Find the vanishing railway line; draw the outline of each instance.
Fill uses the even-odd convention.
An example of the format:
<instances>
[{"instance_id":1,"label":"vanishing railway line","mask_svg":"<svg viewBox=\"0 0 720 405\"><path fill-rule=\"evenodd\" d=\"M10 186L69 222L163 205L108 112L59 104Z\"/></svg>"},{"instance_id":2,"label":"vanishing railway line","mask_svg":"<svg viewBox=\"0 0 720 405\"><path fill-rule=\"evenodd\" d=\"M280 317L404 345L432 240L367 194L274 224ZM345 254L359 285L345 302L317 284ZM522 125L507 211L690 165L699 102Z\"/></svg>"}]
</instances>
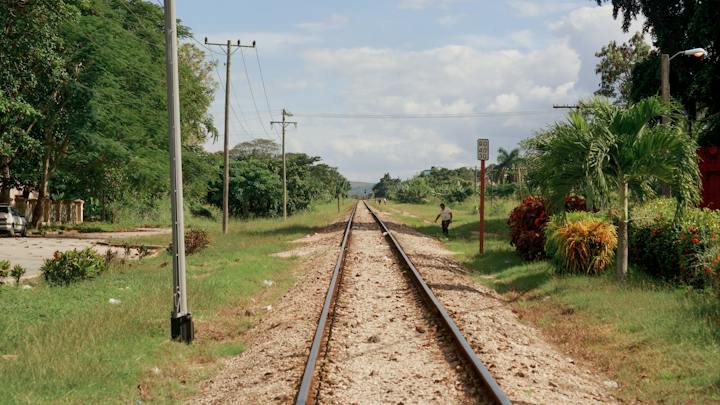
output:
<instances>
[{"instance_id":1,"label":"vanishing railway line","mask_svg":"<svg viewBox=\"0 0 720 405\"><path fill-rule=\"evenodd\" d=\"M483 365L443 306L436 298L396 239L377 215L364 202L356 204L346 225L338 256L296 399L296 404L317 403L486 403L509 404L509 400Z\"/></svg>"}]
</instances>

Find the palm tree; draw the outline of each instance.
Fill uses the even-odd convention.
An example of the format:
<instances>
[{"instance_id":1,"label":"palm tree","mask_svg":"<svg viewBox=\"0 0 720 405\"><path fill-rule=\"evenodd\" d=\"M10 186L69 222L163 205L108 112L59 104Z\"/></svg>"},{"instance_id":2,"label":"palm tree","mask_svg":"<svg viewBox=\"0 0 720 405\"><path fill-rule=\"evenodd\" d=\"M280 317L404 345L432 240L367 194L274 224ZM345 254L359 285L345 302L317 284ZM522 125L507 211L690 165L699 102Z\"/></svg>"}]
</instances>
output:
<instances>
[{"instance_id":1,"label":"palm tree","mask_svg":"<svg viewBox=\"0 0 720 405\"><path fill-rule=\"evenodd\" d=\"M513 175L512 172L518 162L520 152L518 148L513 149L509 152L503 148L498 148L497 166L501 176L500 178L503 183L508 175L511 179Z\"/></svg>"},{"instance_id":2,"label":"palm tree","mask_svg":"<svg viewBox=\"0 0 720 405\"><path fill-rule=\"evenodd\" d=\"M586 196L589 206L608 207L612 190L617 192L622 206L618 234L618 248L616 258L618 275L622 280L627 277L629 201L631 194L639 199L654 195L653 186L660 181L669 184L677 201L676 219L682 215L683 209L699 200L700 177L696 152L697 146L694 140L685 132L682 117L675 113L669 123L661 125L655 124L660 116L678 111L672 106L652 97L626 107L611 105L608 101L597 99L591 101L579 112L571 113L567 122L557 124L550 130L551 134L533 145L538 153L537 178L542 179L540 185L554 207L562 207L563 198L570 193L577 193Z\"/></svg>"}]
</instances>

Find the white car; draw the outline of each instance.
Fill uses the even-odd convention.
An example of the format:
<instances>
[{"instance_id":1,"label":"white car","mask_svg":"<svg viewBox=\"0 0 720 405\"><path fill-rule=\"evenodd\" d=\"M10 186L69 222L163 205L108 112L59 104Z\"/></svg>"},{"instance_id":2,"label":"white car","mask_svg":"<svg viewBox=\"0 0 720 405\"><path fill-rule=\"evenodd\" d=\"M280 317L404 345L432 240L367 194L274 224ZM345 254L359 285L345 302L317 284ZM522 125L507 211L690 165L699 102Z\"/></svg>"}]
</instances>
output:
<instances>
[{"instance_id":1,"label":"white car","mask_svg":"<svg viewBox=\"0 0 720 405\"><path fill-rule=\"evenodd\" d=\"M21 213L7 204L0 204L0 232L5 232L9 234L9 236L13 237L17 234L23 236L27 236L27 221Z\"/></svg>"}]
</instances>

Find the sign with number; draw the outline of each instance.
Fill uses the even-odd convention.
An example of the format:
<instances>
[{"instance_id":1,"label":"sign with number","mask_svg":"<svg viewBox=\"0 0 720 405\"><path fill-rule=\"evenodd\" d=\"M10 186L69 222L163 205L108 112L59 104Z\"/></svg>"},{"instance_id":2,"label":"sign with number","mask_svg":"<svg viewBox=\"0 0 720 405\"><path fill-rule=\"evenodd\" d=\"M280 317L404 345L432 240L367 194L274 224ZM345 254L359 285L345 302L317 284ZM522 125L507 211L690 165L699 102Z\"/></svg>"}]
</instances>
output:
<instances>
[{"instance_id":1,"label":"sign with number","mask_svg":"<svg viewBox=\"0 0 720 405\"><path fill-rule=\"evenodd\" d=\"M478 139L477 142L477 159L482 161L489 160L489 139Z\"/></svg>"}]
</instances>

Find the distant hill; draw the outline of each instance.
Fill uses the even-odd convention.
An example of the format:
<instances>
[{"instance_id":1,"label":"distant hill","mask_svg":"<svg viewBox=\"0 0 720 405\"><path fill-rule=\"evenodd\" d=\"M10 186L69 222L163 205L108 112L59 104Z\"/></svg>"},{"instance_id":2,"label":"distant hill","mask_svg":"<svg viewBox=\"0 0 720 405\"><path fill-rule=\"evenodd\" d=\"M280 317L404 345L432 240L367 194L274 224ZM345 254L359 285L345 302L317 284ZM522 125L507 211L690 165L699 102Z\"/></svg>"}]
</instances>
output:
<instances>
[{"instance_id":1,"label":"distant hill","mask_svg":"<svg viewBox=\"0 0 720 405\"><path fill-rule=\"evenodd\" d=\"M363 193L368 194L372 192L372 187L376 184L374 183L362 182L350 181L351 189L348 194L350 196L363 196Z\"/></svg>"}]
</instances>

